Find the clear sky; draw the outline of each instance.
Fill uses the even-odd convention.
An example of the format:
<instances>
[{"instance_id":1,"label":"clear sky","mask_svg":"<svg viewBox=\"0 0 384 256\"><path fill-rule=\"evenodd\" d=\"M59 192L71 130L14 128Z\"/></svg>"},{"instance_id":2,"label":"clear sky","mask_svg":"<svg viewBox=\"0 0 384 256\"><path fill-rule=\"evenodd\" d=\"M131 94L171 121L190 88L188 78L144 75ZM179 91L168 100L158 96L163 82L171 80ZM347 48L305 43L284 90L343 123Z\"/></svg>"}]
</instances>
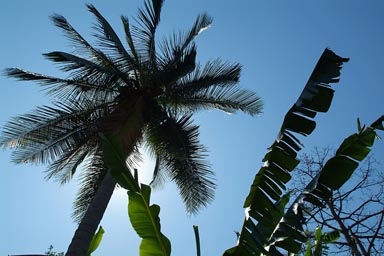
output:
<instances>
[{"instance_id":1,"label":"clear sky","mask_svg":"<svg viewBox=\"0 0 384 256\"><path fill-rule=\"evenodd\" d=\"M207 146L210 152L210 161L215 171L218 186L215 201L196 216L187 216L174 185L167 183L163 189L155 191L152 200L161 206L161 216L162 232L172 241L172 255L195 255L194 239L192 225L199 224L203 255L219 255L236 243L235 231L240 230L244 216L242 205L254 176L262 164L261 159L274 140L286 112L296 100L325 47L329 47L341 56L352 58L342 69L341 83L335 85L336 93L330 111L317 117L317 129L310 137L301 139L309 151L315 146L337 146L348 135L356 131L356 118L360 118L363 123L370 123L383 113L384 33L384 2L380 0L362 1L350 0L268 1L240 0L236 1L210 0L183 1L165 0L159 35L190 27L198 13L207 12L214 18L213 26L202 34L197 41L198 59L202 62L215 57L240 63L244 66L240 85L258 92L265 104L263 115L253 118L243 114L229 115L218 111L206 112L196 116L194 121L201 126L201 142ZM43 253L51 243L56 251L65 251L77 226L71 219L72 204L77 190L77 179L62 187L57 182L44 180L44 166L23 166L10 163L10 150L0 150L0 192L1 210L0 255L31 253ZM0 69L17 66L31 71L60 76L53 64L43 59L40 54L56 50L67 51L72 50L61 32L52 25L48 17L54 13L63 14L87 39L91 35L93 18L86 8L85 3L92 2L111 23L119 34L123 36L119 16L123 14L132 17L143 2L138 0L85 1L81 0L56 1L40 0L31 1L13 0L2 0L0 8ZM93 255L138 255L139 239L131 228L127 215L127 199L124 191L116 191L101 223L106 231L100 249ZM37 84L20 82L0 76L0 124L1 128L12 116L25 113L35 107L49 102ZM378 141L373 152L378 160L383 158L384 142ZM140 171L148 173L152 163L148 160Z\"/></svg>"}]
</instances>

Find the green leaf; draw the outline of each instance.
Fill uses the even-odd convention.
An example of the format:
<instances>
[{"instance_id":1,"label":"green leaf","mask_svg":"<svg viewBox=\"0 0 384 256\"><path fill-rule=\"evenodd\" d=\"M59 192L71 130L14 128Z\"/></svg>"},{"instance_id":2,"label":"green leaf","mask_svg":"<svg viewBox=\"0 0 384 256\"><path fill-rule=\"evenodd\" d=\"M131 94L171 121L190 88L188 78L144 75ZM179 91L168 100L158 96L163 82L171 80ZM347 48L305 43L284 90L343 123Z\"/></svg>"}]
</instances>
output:
<instances>
[{"instance_id":1,"label":"green leaf","mask_svg":"<svg viewBox=\"0 0 384 256\"><path fill-rule=\"evenodd\" d=\"M294 241L296 240L290 239L283 239L285 240L281 240L275 243L276 246L284 249L290 252L298 252L301 248L301 243Z\"/></svg>"},{"instance_id":2,"label":"green leaf","mask_svg":"<svg viewBox=\"0 0 384 256\"><path fill-rule=\"evenodd\" d=\"M133 175L127 167L122 144L115 135L107 134L100 134L103 147L104 161L110 170L111 174L121 186L127 189L129 198L128 213L131 223L136 232L142 239L140 246L140 255L143 256L157 255L166 256L170 255L171 249L170 240L161 233L159 213L161 208L157 205L150 205L150 200L151 190L149 186L142 184L139 187L138 183L137 174Z\"/></svg>"},{"instance_id":3,"label":"green leaf","mask_svg":"<svg viewBox=\"0 0 384 256\"><path fill-rule=\"evenodd\" d=\"M294 242L301 240L299 235L302 229L302 224L300 221L300 205L302 201L310 202L320 208L326 206L321 202L328 200L332 195L334 190L338 189L348 181L353 173L356 169L361 161L365 158L373 144L376 134L375 127L380 127L383 118L380 118L370 126L346 138L337 150L336 155L327 161L319 174L315 176L300 195L289 208L272 235L271 241L279 241L279 238L286 237L281 244L276 242L277 247L283 248L289 251L294 248ZM322 244L333 242L338 239L340 235L338 231L322 234L320 227L316 231L316 244L313 255L320 255L325 248ZM297 228L292 230L284 229L288 226ZM291 241L292 237L295 241Z\"/></svg>"},{"instance_id":4,"label":"green leaf","mask_svg":"<svg viewBox=\"0 0 384 256\"><path fill-rule=\"evenodd\" d=\"M328 232L322 235L322 236L321 240L325 243L332 243L336 241L340 238L340 231L338 230L333 230L335 231Z\"/></svg>"},{"instance_id":5,"label":"green leaf","mask_svg":"<svg viewBox=\"0 0 384 256\"><path fill-rule=\"evenodd\" d=\"M118 183L122 187L128 190L135 191L140 191L140 186L139 188L138 182L134 177L131 172L128 168L126 164L126 157L123 152L123 146L120 140L114 135L108 134L99 134L101 139L103 148L104 162L108 167L110 171L112 176Z\"/></svg>"},{"instance_id":6,"label":"green leaf","mask_svg":"<svg viewBox=\"0 0 384 256\"><path fill-rule=\"evenodd\" d=\"M312 246L308 241L306 245L306 250L304 256L313 256L312 251ZM296 255L298 255L297 253Z\"/></svg>"},{"instance_id":7,"label":"green leaf","mask_svg":"<svg viewBox=\"0 0 384 256\"><path fill-rule=\"evenodd\" d=\"M338 82L343 62L347 62L348 58L341 58L327 48L323 53L302 92L298 99L286 114L277 138L263 159L264 165L256 175L244 204L244 207L249 207L249 217L244 222L239 241L239 245L226 251L224 255L259 255L263 254L274 255L282 255L278 248L287 249L289 253L297 253L301 248L301 244L306 242L307 238L302 229L301 202L298 201L284 214L278 204L282 199L286 184L291 178L290 172L296 167L299 162L296 158L298 151L302 149L302 144L295 134L307 136L312 133L317 123L313 120L318 112L327 112L331 104L334 92L330 84ZM308 199L321 205L317 194ZM327 189L318 191L328 195ZM343 179L348 178L347 174ZM252 222L257 221L257 225Z\"/></svg>"},{"instance_id":8,"label":"green leaf","mask_svg":"<svg viewBox=\"0 0 384 256\"><path fill-rule=\"evenodd\" d=\"M321 241L322 239L322 233L323 235L321 227L317 227L315 231L315 240L317 241Z\"/></svg>"},{"instance_id":9,"label":"green leaf","mask_svg":"<svg viewBox=\"0 0 384 256\"><path fill-rule=\"evenodd\" d=\"M298 160L279 147L274 147L271 151L266 154L263 160L263 162L269 161L274 163L286 170L289 171L293 170L297 165L300 161Z\"/></svg>"},{"instance_id":10,"label":"green leaf","mask_svg":"<svg viewBox=\"0 0 384 256\"><path fill-rule=\"evenodd\" d=\"M311 134L315 128L317 126L316 125L315 121L309 119L301 115L291 112L287 114L286 119L285 119L283 124L283 128L300 134L307 135Z\"/></svg>"},{"instance_id":11,"label":"green leaf","mask_svg":"<svg viewBox=\"0 0 384 256\"><path fill-rule=\"evenodd\" d=\"M327 247L324 245L334 242L340 238L340 233L338 230L330 231L332 232L323 233L321 228L319 227L317 227L315 233L315 244L313 254L315 256L319 256L324 255L325 251Z\"/></svg>"},{"instance_id":12,"label":"green leaf","mask_svg":"<svg viewBox=\"0 0 384 256\"><path fill-rule=\"evenodd\" d=\"M304 200L313 204L314 205L318 206L319 207L325 207L325 205L316 197L311 194L309 194L305 196Z\"/></svg>"},{"instance_id":13,"label":"green leaf","mask_svg":"<svg viewBox=\"0 0 384 256\"><path fill-rule=\"evenodd\" d=\"M99 246L102 239L103 238L104 230L102 227L103 226L100 226L98 231L97 232L93 237L89 248L87 254L87 256L91 256L91 252L92 254L98 247Z\"/></svg>"},{"instance_id":14,"label":"green leaf","mask_svg":"<svg viewBox=\"0 0 384 256\"><path fill-rule=\"evenodd\" d=\"M362 131L364 128L361 127L361 123L359 118L357 118L357 122L358 132Z\"/></svg>"},{"instance_id":15,"label":"green leaf","mask_svg":"<svg viewBox=\"0 0 384 256\"><path fill-rule=\"evenodd\" d=\"M336 154L341 156L341 154L346 155L356 160L360 161L364 159L368 154L370 151L370 149L366 147L362 141L359 141L360 138L359 138L358 134L353 134L353 135L346 139L344 141L340 146ZM372 137L368 139L371 140Z\"/></svg>"},{"instance_id":16,"label":"green leaf","mask_svg":"<svg viewBox=\"0 0 384 256\"><path fill-rule=\"evenodd\" d=\"M383 126L384 119L384 115L383 115L376 120L376 121L371 124L371 127L375 128L373 129L384 130L384 124Z\"/></svg>"},{"instance_id":17,"label":"green leaf","mask_svg":"<svg viewBox=\"0 0 384 256\"><path fill-rule=\"evenodd\" d=\"M358 166L358 162L355 161L345 156L336 156L327 161L327 162L323 168L321 174L319 178L319 182L328 185L326 186L332 189L332 190L336 190L340 188L351 176L354 171Z\"/></svg>"},{"instance_id":18,"label":"green leaf","mask_svg":"<svg viewBox=\"0 0 384 256\"><path fill-rule=\"evenodd\" d=\"M160 207L157 205L150 205L150 198L151 190L149 186L141 184L141 192L128 191L129 200L128 209L128 214L132 225L136 232L142 239L140 246L140 256L154 256L158 255L165 256L170 255L171 251L171 244L167 237L161 233L160 218L159 219Z\"/></svg>"}]
</instances>

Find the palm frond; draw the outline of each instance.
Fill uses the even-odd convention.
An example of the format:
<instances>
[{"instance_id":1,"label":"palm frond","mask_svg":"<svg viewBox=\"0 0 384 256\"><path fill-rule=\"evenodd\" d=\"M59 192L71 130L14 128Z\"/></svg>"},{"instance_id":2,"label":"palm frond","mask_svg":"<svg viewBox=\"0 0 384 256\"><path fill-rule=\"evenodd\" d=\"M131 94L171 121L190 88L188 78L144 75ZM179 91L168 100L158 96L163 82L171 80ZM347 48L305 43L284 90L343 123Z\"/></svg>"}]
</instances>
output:
<instances>
[{"instance_id":1,"label":"palm frond","mask_svg":"<svg viewBox=\"0 0 384 256\"><path fill-rule=\"evenodd\" d=\"M109 57L100 50L96 49L81 36L68 22L63 16L55 14L57 15L50 16L56 26L63 30L68 39L74 44L76 51L80 54L84 56L84 59L92 59L97 64L104 69L99 71L108 71L110 75L116 75L127 83L127 85L130 85L129 80L126 73L121 69L120 65L116 63Z\"/></svg>"},{"instance_id":2,"label":"palm frond","mask_svg":"<svg viewBox=\"0 0 384 256\"><path fill-rule=\"evenodd\" d=\"M139 56L136 50L136 48L135 43L132 36L130 24L128 17L122 15L121 18L125 34L125 38L131 53L133 56L136 63L139 63ZM137 67L136 68L137 70Z\"/></svg>"},{"instance_id":3,"label":"palm frond","mask_svg":"<svg viewBox=\"0 0 384 256\"><path fill-rule=\"evenodd\" d=\"M100 51L96 49L84 38L74 29L66 19L66 18L60 15L56 14L51 16L51 18L55 26L56 26L62 30L67 38L73 45L77 53L82 55L88 59L92 59L96 60L98 64L109 62L105 59L105 55L100 52Z\"/></svg>"},{"instance_id":4,"label":"palm frond","mask_svg":"<svg viewBox=\"0 0 384 256\"><path fill-rule=\"evenodd\" d=\"M178 49L183 52L188 46L195 38L198 35L202 32L210 27L212 23L213 19L208 14L204 13L202 14L197 16L195 22L191 28L186 34L186 36L184 36L184 40L178 45L182 46Z\"/></svg>"},{"instance_id":5,"label":"palm frond","mask_svg":"<svg viewBox=\"0 0 384 256\"><path fill-rule=\"evenodd\" d=\"M59 155L57 159L51 163L49 165L47 169L45 178L49 179L53 178L62 184L69 182L71 180L80 164L82 164L84 160L92 151L95 145L91 145L92 141L84 140L82 141L76 141L77 146L72 149L65 152Z\"/></svg>"},{"instance_id":6,"label":"palm frond","mask_svg":"<svg viewBox=\"0 0 384 256\"><path fill-rule=\"evenodd\" d=\"M192 72L193 72L196 66L196 48L193 46L183 52L178 58L173 61L172 65L167 65L164 69L159 72L158 76L161 82L160 83L163 88L162 89L167 93L168 88L172 87L176 82Z\"/></svg>"},{"instance_id":7,"label":"palm frond","mask_svg":"<svg viewBox=\"0 0 384 256\"><path fill-rule=\"evenodd\" d=\"M74 79L64 79L45 75L24 70L17 68L7 68L4 72L5 75L24 81L36 81L46 89L48 94L52 94L58 96L59 98L63 97L66 98L65 93L61 95L64 91L70 91L70 94L78 94L82 92L103 92L107 94L110 93L115 93L115 90L105 87L111 85L110 81L100 82L105 80L97 79L98 83L93 83L88 80Z\"/></svg>"},{"instance_id":8,"label":"palm frond","mask_svg":"<svg viewBox=\"0 0 384 256\"><path fill-rule=\"evenodd\" d=\"M117 90L123 82L127 85L133 84L127 79L126 75L116 68L112 61L107 56L105 57L108 61L110 65L102 66L98 64L68 53L55 51L43 55L48 59L57 63L60 65L60 69L66 72L70 72L70 77L72 77L72 80L82 81L93 84L102 82L106 80L109 82L104 84L104 89L107 85L107 88L113 90Z\"/></svg>"},{"instance_id":9,"label":"palm frond","mask_svg":"<svg viewBox=\"0 0 384 256\"><path fill-rule=\"evenodd\" d=\"M78 56L71 54L63 52L56 51L44 54L45 57L52 61L59 63L60 69L66 72L70 72L70 76L74 77L78 80L96 81L107 78L112 81L116 81L117 82L111 83L110 87L115 87L119 88L120 84L119 82L120 78L127 85L132 85L128 78L126 74L121 71L113 61L107 56L105 56L105 62L101 65L87 60ZM104 54L100 52L100 54Z\"/></svg>"},{"instance_id":10,"label":"palm frond","mask_svg":"<svg viewBox=\"0 0 384 256\"><path fill-rule=\"evenodd\" d=\"M205 160L205 155L195 153L185 160L173 158L173 156L169 156L167 162L171 162L171 164L166 164L166 168L172 168L172 173L171 180L175 182L180 192L180 195L184 202L186 208L186 212L190 214L197 214L200 209L204 207L214 199L214 193L216 186L213 180L214 174L209 164ZM202 147L199 151L203 151Z\"/></svg>"},{"instance_id":11,"label":"palm frond","mask_svg":"<svg viewBox=\"0 0 384 256\"><path fill-rule=\"evenodd\" d=\"M113 70L109 69L90 61L75 55L63 52L56 51L48 53L42 55L46 57L46 58L52 61L60 64L60 69L66 72L73 71L73 76L80 76L85 77L97 75L95 76L101 76L107 74L115 75L115 71L114 73Z\"/></svg>"},{"instance_id":12,"label":"palm frond","mask_svg":"<svg viewBox=\"0 0 384 256\"><path fill-rule=\"evenodd\" d=\"M227 113L233 113L239 110L251 115L257 115L261 113L262 105L261 98L257 96L254 92L240 88L236 86L226 87L211 87L191 95L184 94L179 97L173 97L170 99L165 99L164 102L170 105L170 106L178 111L195 112L200 110L213 109L220 109Z\"/></svg>"},{"instance_id":13,"label":"palm frond","mask_svg":"<svg viewBox=\"0 0 384 256\"><path fill-rule=\"evenodd\" d=\"M196 18L195 22L189 30L185 32L173 33L171 37L163 41L161 45L161 55L160 57L163 68L164 69L172 65L179 60L186 50L191 47L193 42L197 35L198 35L203 31L211 26L212 22L212 18L208 15L204 13L200 15Z\"/></svg>"},{"instance_id":14,"label":"palm frond","mask_svg":"<svg viewBox=\"0 0 384 256\"><path fill-rule=\"evenodd\" d=\"M151 68L156 69L156 54L155 35L157 27L160 21L160 15L164 0L144 0L144 8L140 8L138 12L138 17L136 20L138 24L135 26L133 26L133 35L137 40L138 45L136 47L137 50L140 50L141 54L146 60Z\"/></svg>"},{"instance_id":15,"label":"palm frond","mask_svg":"<svg viewBox=\"0 0 384 256\"><path fill-rule=\"evenodd\" d=\"M154 189L158 189L163 187L166 182L170 180L170 178L167 172L162 171L161 166L162 162L160 154L155 157L155 164L153 172L152 181L151 179L150 186Z\"/></svg>"},{"instance_id":16,"label":"palm frond","mask_svg":"<svg viewBox=\"0 0 384 256\"><path fill-rule=\"evenodd\" d=\"M51 161L55 161L57 157L69 151L82 144L81 142L97 135L97 128L95 124L97 117L97 106L93 109L85 109L85 104L80 105L73 101L72 105L57 105L53 107L47 106L42 106L27 114L13 118L5 126L1 137L0 144L4 147L13 147L13 161L20 163L30 162L35 163L47 163Z\"/></svg>"},{"instance_id":17,"label":"palm frond","mask_svg":"<svg viewBox=\"0 0 384 256\"><path fill-rule=\"evenodd\" d=\"M38 142L32 141L35 139L40 139L38 134L34 138L30 138L32 137L24 138L23 142L23 146L13 151L12 160L17 163L38 163L45 164L55 160L66 152L71 150L75 147L80 140L85 140L92 135L87 134L87 127L82 126L78 126L70 132L63 132L63 128L67 130L67 128L60 127L56 127L55 129L51 129L50 137L46 141L41 140ZM85 139L84 136L88 136Z\"/></svg>"},{"instance_id":18,"label":"palm frond","mask_svg":"<svg viewBox=\"0 0 384 256\"><path fill-rule=\"evenodd\" d=\"M132 70L132 74L134 77L135 81L140 81L140 75L144 73L145 73L143 69L143 65L141 65L142 61L142 57L139 54L136 49L136 43L132 35L129 21L128 17L124 16L121 16L121 19L123 26L125 34L125 38L131 53L133 57L132 63L136 64L135 65Z\"/></svg>"},{"instance_id":19,"label":"palm frond","mask_svg":"<svg viewBox=\"0 0 384 256\"><path fill-rule=\"evenodd\" d=\"M166 172L168 177L175 182L179 189L182 198L183 198L187 212L192 213L197 213L200 208L204 206L213 199L215 185L212 179L214 175L209 165L206 161L206 150L199 142L198 135L199 137L198 126L193 125L190 114L178 118L170 116L158 123L152 123L149 127L146 134L146 141L158 157L158 172L155 172L155 182L162 172Z\"/></svg>"},{"instance_id":20,"label":"palm frond","mask_svg":"<svg viewBox=\"0 0 384 256\"><path fill-rule=\"evenodd\" d=\"M196 111L203 109L208 109L217 108L229 113L233 113L238 110L253 115L261 114L262 104L261 99L253 92L240 88L236 86L239 80L241 69L240 64L233 64L216 59L207 63L203 69L197 67L193 73L181 79L174 84L168 87L163 96L159 97L159 101L166 104L169 104L177 110Z\"/></svg>"},{"instance_id":21,"label":"palm frond","mask_svg":"<svg viewBox=\"0 0 384 256\"><path fill-rule=\"evenodd\" d=\"M75 200L73 204L73 209L72 218L78 223L82 220L85 213L93 199L107 171L104 165L102 153L100 149L96 149L92 156L84 167L84 170L79 177L80 187L77 193Z\"/></svg>"},{"instance_id":22,"label":"palm frond","mask_svg":"<svg viewBox=\"0 0 384 256\"><path fill-rule=\"evenodd\" d=\"M237 63L224 62L220 59L216 59L212 61L208 61L202 69L198 65L195 72L190 75L185 77L179 81L176 88L178 88L182 91L185 91L192 94L197 92L208 88L212 86L217 86L221 87L232 86L238 83L240 79L241 69L241 65Z\"/></svg>"},{"instance_id":23,"label":"palm frond","mask_svg":"<svg viewBox=\"0 0 384 256\"><path fill-rule=\"evenodd\" d=\"M108 22L93 5L89 4L87 6L90 12L92 12L96 17L98 21L98 25L95 29L99 32L95 35L100 41L100 45L106 49L110 53L110 56L113 56L114 62L119 64L121 70L125 73L129 73L137 68L138 64L136 60L127 52L121 41L112 27Z\"/></svg>"}]
</instances>

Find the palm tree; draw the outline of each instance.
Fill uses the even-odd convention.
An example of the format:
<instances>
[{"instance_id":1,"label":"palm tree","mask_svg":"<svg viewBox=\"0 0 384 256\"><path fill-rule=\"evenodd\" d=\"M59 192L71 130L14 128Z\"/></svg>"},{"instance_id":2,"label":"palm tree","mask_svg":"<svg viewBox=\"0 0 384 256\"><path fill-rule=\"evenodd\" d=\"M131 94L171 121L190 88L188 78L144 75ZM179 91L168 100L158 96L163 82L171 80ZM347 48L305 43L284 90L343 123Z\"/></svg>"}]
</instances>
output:
<instances>
[{"instance_id":1,"label":"palm tree","mask_svg":"<svg viewBox=\"0 0 384 256\"><path fill-rule=\"evenodd\" d=\"M197 111L209 109L219 109L230 113L240 110L253 116L260 113L262 104L256 93L237 87L242 66L217 59L208 62L202 68L196 61L196 47L194 40L199 33L211 25L212 19L206 14L199 15L190 29L184 33L176 34L156 44L155 37L164 0L145 0L143 8L139 9L135 25L131 25L127 17L122 16L121 20L125 31L126 48L111 26L93 5L87 5L88 9L97 19L94 47L71 26L64 17L57 15L52 16L53 23L62 30L75 48L75 53L55 51L43 55L49 60L58 63L61 70L68 73L68 78L59 78L27 71L17 68L10 68L5 71L6 75L25 81L37 81L53 99L52 105L39 107L29 113L14 118L5 125L0 141L0 146L13 148L13 161L17 163L29 163L48 164L47 179L55 178L62 183L69 182L82 163L80 178L82 183L74 204L74 218L81 221L66 255L84 255L103 215L117 182L104 164L100 134L115 134L123 144L128 166L132 169L140 156L140 146L147 147L156 161L153 179L154 184L170 179L176 183L188 212L195 213L213 199L215 185L212 179L213 173L206 159L206 150L198 141L198 126L193 124L191 117Z\"/></svg>"}]
</instances>

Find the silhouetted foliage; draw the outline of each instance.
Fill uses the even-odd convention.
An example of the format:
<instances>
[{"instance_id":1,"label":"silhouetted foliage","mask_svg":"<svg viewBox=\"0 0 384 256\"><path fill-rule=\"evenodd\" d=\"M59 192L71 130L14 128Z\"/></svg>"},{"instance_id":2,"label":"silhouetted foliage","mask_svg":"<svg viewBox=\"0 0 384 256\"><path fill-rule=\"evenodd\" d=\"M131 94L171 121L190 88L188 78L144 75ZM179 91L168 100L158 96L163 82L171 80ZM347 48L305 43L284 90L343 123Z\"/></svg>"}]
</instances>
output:
<instances>
[{"instance_id":1,"label":"silhouetted foliage","mask_svg":"<svg viewBox=\"0 0 384 256\"><path fill-rule=\"evenodd\" d=\"M312 204L304 202L304 211L305 225L309 231L318 226L328 232L339 230L341 234L341 238L332 244L330 249L333 254L342 255L384 255L384 179L383 166L375 159L370 155L355 172L352 178L343 187L338 190L334 191L333 196L325 203L327 207L321 209L315 208ZM313 179L321 170L327 160L333 153L331 148L327 147L322 149L316 148L310 153L305 153L300 157L301 163L296 169L297 175L294 176L291 187L294 195L300 193L305 187L309 180Z\"/></svg>"}]
</instances>

